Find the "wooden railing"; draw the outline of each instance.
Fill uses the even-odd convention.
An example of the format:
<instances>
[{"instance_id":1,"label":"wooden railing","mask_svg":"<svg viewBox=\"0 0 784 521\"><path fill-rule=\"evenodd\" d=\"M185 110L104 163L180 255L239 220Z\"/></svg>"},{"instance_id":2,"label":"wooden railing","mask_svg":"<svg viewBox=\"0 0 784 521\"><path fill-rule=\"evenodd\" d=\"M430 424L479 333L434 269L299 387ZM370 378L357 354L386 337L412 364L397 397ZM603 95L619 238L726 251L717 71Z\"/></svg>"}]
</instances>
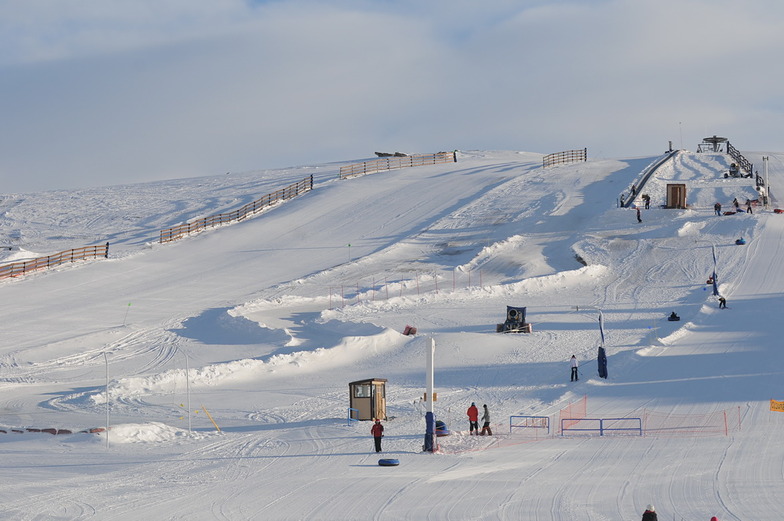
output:
<instances>
[{"instance_id":1,"label":"wooden railing","mask_svg":"<svg viewBox=\"0 0 784 521\"><path fill-rule=\"evenodd\" d=\"M753 174L753 165L733 146L727 140L727 152L737 163L739 167L746 171L749 175Z\"/></svg>"},{"instance_id":2,"label":"wooden railing","mask_svg":"<svg viewBox=\"0 0 784 521\"><path fill-rule=\"evenodd\" d=\"M109 250L109 244L108 242L103 245L88 246L69 250L47 256L25 261L21 261L0 265L0 279L19 276L31 271L41 269L48 268L70 262L92 258L101 257L108 258Z\"/></svg>"},{"instance_id":3,"label":"wooden railing","mask_svg":"<svg viewBox=\"0 0 784 521\"><path fill-rule=\"evenodd\" d=\"M543 157L543 168L564 163L580 161L587 161L587 148L577 150L571 150L549 154Z\"/></svg>"},{"instance_id":4,"label":"wooden railing","mask_svg":"<svg viewBox=\"0 0 784 521\"><path fill-rule=\"evenodd\" d=\"M240 221L271 205L283 200L290 199L313 189L313 176L311 175L298 182L257 199L232 212L217 214L202 218L160 231L159 243L165 243L179 239L191 233L197 232L208 228L235 221Z\"/></svg>"},{"instance_id":5,"label":"wooden railing","mask_svg":"<svg viewBox=\"0 0 784 521\"><path fill-rule=\"evenodd\" d=\"M409 167L429 165L433 164L457 162L457 152L439 152L434 154L403 156L395 156L346 165L341 167L339 175L341 179L358 175Z\"/></svg>"}]
</instances>

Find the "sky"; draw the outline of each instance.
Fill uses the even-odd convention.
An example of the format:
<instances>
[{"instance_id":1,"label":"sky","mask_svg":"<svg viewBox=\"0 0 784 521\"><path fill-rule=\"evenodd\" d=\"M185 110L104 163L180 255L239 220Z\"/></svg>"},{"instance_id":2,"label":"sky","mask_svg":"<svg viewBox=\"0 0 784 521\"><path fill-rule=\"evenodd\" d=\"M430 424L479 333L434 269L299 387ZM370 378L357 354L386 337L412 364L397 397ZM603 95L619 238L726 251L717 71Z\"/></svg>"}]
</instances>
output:
<instances>
[{"instance_id":1,"label":"sky","mask_svg":"<svg viewBox=\"0 0 784 521\"><path fill-rule=\"evenodd\" d=\"M545 153L587 147L590 157L605 158L653 155L672 146L693 150L704 136L725 135L741 150L779 150L782 68L774 66L784 49L784 4L773 0L742 2L689 0L581 1L286 1L192 0L42 1L1 0L0 9L0 112L0 194L78 188L212 175L373 157L374 152L430 153L443 150L519 150Z\"/></svg>"}]
</instances>

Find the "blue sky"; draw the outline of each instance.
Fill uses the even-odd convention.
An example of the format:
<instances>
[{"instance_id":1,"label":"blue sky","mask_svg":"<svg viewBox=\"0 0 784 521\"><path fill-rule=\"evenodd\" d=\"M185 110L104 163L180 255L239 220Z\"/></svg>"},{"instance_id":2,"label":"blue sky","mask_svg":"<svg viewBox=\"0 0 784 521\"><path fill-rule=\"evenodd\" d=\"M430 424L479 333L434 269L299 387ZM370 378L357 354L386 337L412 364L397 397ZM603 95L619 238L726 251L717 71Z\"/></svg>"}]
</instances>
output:
<instances>
[{"instance_id":1,"label":"blue sky","mask_svg":"<svg viewBox=\"0 0 784 521\"><path fill-rule=\"evenodd\" d=\"M587 146L591 157L626 157L656 155L669 143L693 150L705 135L722 134L743 150L780 151L782 69L776 65L784 48L784 4L773 0L729 1L458 1L286 1L248 2L230 0L0 1L0 106L4 119L0 132L0 193L120 184L371 157L376 150L421 153L455 149L512 149L546 153Z\"/></svg>"}]
</instances>

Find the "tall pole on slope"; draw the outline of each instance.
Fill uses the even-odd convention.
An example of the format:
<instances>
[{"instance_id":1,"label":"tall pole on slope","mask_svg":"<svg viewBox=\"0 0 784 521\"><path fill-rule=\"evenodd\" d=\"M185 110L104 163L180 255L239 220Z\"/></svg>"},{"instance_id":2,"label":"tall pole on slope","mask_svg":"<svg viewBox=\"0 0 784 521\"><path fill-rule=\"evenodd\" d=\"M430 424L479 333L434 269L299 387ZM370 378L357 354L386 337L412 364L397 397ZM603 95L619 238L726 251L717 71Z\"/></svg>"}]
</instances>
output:
<instances>
[{"instance_id":1,"label":"tall pole on slope","mask_svg":"<svg viewBox=\"0 0 784 521\"><path fill-rule=\"evenodd\" d=\"M185 357L186 367L185 378L186 376L186 402L188 414L188 429L189 435L192 434L191 423L191 409L190 392L189 383L190 379L189 374L189 361L187 353L183 349L183 353Z\"/></svg>"},{"instance_id":2,"label":"tall pole on slope","mask_svg":"<svg viewBox=\"0 0 784 521\"><path fill-rule=\"evenodd\" d=\"M434 391L434 364L435 342L431 336L428 340L428 345L426 349L426 392L425 396L426 408L426 431L425 436L424 451L429 452L435 452L437 448L435 441L435 427L434 402L436 398Z\"/></svg>"},{"instance_id":3,"label":"tall pole on slope","mask_svg":"<svg viewBox=\"0 0 784 521\"><path fill-rule=\"evenodd\" d=\"M105 360L105 407L106 419L105 423L106 441L106 447L108 450L109 444L109 392L108 387L109 383L108 362L108 358L106 352L102 352Z\"/></svg>"},{"instance_id":4,"label":"tall pole on slope","mask_svg":"<svg viewBox=\"0 0 784 521\"><path fill-rule=\"evenodd\" d=\"M769 156L765 156L762 158L763 162L763 172L765 180L764 206L767 210L768 207L768 203L770 195L770 189L768 175L768 170Z\"/></svg>"},{"instance_id":5,"label":"tall pole on slope","mask_svg":"<svg viewBox=\"0 0 784 521\"><path fill-rule=\"evenodd\" d=\"M682 123L680 121L679 124L680 142L680 149L683 150L683 143L682 126L681 128Z\"/></svg>"}]
</instances>

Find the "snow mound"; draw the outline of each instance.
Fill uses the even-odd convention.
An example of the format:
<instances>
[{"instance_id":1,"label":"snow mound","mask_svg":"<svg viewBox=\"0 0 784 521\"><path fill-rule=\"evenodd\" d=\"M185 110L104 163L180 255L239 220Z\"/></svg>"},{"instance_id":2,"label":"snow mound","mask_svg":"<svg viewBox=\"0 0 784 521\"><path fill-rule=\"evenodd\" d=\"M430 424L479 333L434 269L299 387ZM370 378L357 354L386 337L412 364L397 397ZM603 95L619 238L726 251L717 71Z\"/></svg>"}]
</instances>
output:
<instances>
[{"instance_id":1,"label":"snow mound","mask_svg":"<svg viewBox=\"0 0 784 521\"><path fill-rule=\"evenodd\" d=\"M169 426L159 422L147 422L149 423L131 424L123 424L111 427L109 431L109 443L154 443L165 442L188 435L188 431L174 427Z\"/></svg>"}]
</instances>

